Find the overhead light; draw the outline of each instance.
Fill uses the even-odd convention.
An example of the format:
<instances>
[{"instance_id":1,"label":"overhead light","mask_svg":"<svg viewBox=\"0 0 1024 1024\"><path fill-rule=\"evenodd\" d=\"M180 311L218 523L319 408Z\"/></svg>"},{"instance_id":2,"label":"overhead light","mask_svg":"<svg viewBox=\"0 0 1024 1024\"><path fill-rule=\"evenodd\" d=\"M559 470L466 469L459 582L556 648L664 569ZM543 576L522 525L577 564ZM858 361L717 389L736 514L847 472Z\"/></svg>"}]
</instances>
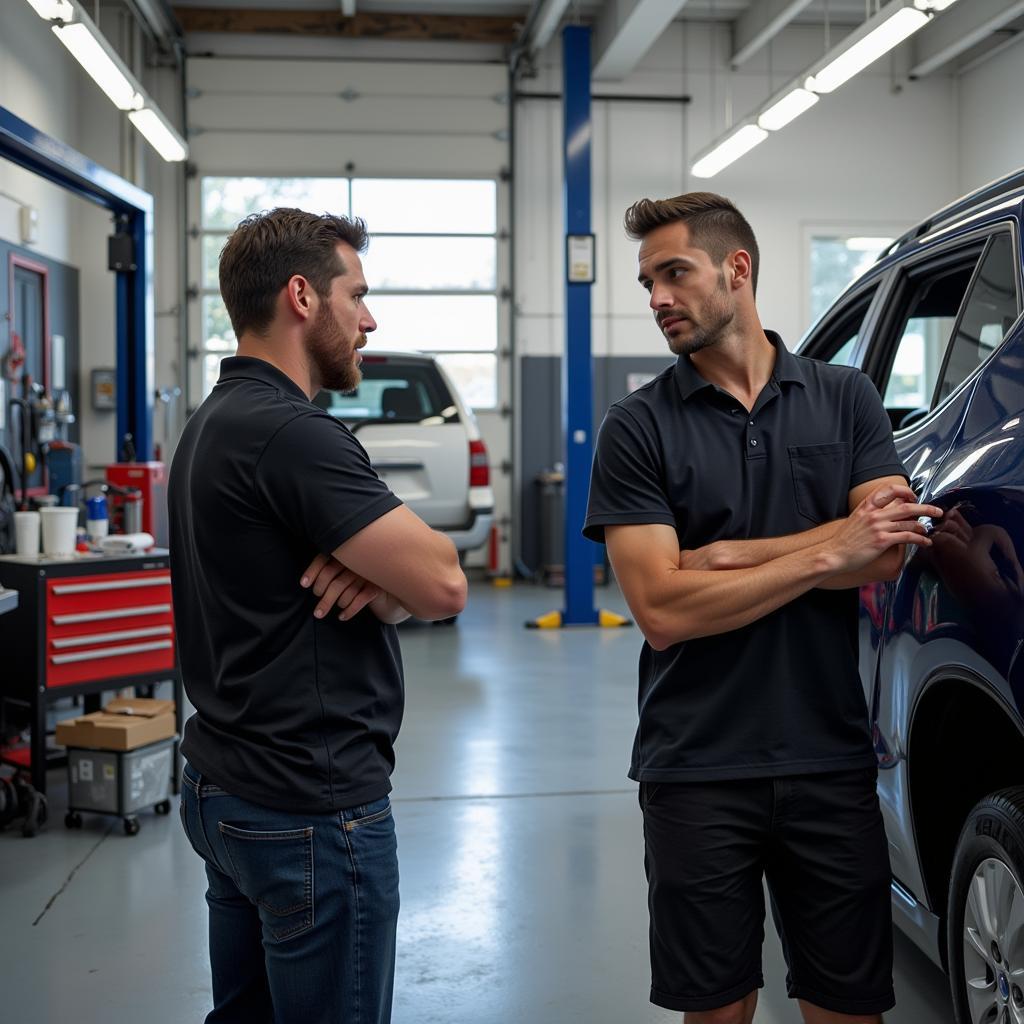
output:
<instances>
[{"instance_id":1,"label":"overhead light","mask_svg":"<svg viewBox=\"0 0 1024 1024\"><path fill-rule=\"evenodd\" d=\"M770 131L779 130L817 103L819 98L816 94L802 87L796 87L767 109L758 117L757 124L763 129Z\"/></svg>"},{"instance_id":2,"label":"overhead light","mask_svg":"<svg viewBox=\"0 0 1024 1024\"><path fill-rule=\"evenodd\" d=\"M891 10L884 9L881 15L876 17L879 23L851 45L845 47L841 44L842 52L804 82L806 88L817 93L830 93L894 48L928 22L930 17L924 11L900 5L890 5Z\"/></svg>"},{"instance_id":3,"label":"overhead light","mask_svg":"<svg viewBox=\"0 0 1024 1024\"><path fill-rule=\"evenodd\" d=\"M166 121L158 110L146 107L140 110L131 111L128 115L129 119L163 159L169 162L184 161L187 156L187 147L179 135Z\"/></svg>"},{"instance_id":4,"label":"overhead light","mask_svg":"<svg viewBox=\"0 0 1024 1024\"><path fill-rule=\"evenodd\" d=\"M916 9L923 11L929 11L940 12L951 6L957 0L915 0L914 5Z\"/></svg>"},{"instance_id":5,"label":"overhead light","mask_svg":"<svg viewBox=\"0 0 1024 1024\"><path fill-rule=\"evenodd\" d=\"M694 164L691 170L693 176L701 178L710 178L748 152L769 136L768 132L755 124L748 123L727 137Z\"/></svg>"},{"instance_id":6,"label":"overhead light","mask_svg":"<svg viewBox=\"0 0 1024 1024\"><path fill-rule=\"evenodd\" d=\"M76 23L69 25L54 25L52 30L86 72L117 107L122 110L135 110L143 105L144 100L134 81L105 41L101 42L86 23Z\"/></svg>"},{"instance_id":7,"label":"overhead light","mask_svg":"<svg viewBox=\"0 0 1024 1024\"><path fill-rule=\"evenodd\" d=\"M74 13L74 9L69 0L26 0L40 17L48 21L59 20L70 21Z\"/></svg>"}]
</instances>

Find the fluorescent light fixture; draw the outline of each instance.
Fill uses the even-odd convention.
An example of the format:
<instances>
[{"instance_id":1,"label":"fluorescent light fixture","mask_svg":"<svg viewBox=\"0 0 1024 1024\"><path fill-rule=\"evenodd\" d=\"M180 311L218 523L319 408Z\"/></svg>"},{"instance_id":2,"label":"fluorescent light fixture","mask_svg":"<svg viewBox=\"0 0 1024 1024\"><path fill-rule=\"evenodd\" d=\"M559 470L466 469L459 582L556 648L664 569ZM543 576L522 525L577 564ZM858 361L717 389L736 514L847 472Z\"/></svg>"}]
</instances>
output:
<instances>
[{"instance_id":1,"label":"fluorescent light fixture","mask_svg":"<svg viewBox=\"0 0 1024 1024\"><path fill-rule=\"evenodd\" d=\"M957 0L915 0L914 7L918 10L940 12L951 6Z\"/></svg>"},{"instance_id":2,"label":"fluorescent light fixture","mask_svg":"<svg viewBox=\"0 0 1024 1024\"><path fill-rule=\"evenodd\" d=\"M117 107L122 110L136 110L145 102L134 81L105 41L101 41L84 22L68 25L55 25L52 30L86 72Z\"/></svg>"},{"instance_id":3,"label":"fluorescent light fixture","mask_svg":"<svg viewBox=\"0 0 1024 1024\"><path fill-rule=\"evenodd\" d=\"M930 17L921 10L908 7L899 7L881 20L879 24L817 72L806 80L805 87L817 93L830 93L894 48L928 22Z\"/></svg>"},{"instance_id":4,"label":"fluorescent light fixture","mask_svg":"<svg viewBox=\"0 0 1024 1024\"><path fill-rule=\"evenodd\" d=\"M748 152L769 136L768 132L756 124L748 123L727 137L694 164L691 170L693 176L701 178L710 178Z\"/></svg>"},{"instance_id":5,"label":"fluorescent light fixture","mask_svg":"<svg viewBox=\"0 0 1024 1024\"><path fill-rule=\"evenodd\" d=\"M801 87L796 87L781 99L769 107L758 117L757 124L763 129L770 131L779 130L818 102L819 96Z\"/></svg>"},{"instance_id":6,"label":"fluorescent light fixture","mask_svg":"<svg viewBox=\"0 0 1024 1024\"><path fill-rule=\"evenodd\" d=\"M129 119L163 159L169 162L182 161L186 159L188 151L184 142L178 134L166 121L158 110L149 107L133 111L128 114Z\"/></svg>"},{"instance_id":7,"label":"fluorescent light fixture","mask_svg":"<svg viewBox=\"0 0 1024 1024\"><path fill-rule=\"evenodd\" d=\"M50 21L57 20L70 21L74 13L74 9L69 0L26 0L29 4L41 18Z\"/></svg>"}]
</instances>

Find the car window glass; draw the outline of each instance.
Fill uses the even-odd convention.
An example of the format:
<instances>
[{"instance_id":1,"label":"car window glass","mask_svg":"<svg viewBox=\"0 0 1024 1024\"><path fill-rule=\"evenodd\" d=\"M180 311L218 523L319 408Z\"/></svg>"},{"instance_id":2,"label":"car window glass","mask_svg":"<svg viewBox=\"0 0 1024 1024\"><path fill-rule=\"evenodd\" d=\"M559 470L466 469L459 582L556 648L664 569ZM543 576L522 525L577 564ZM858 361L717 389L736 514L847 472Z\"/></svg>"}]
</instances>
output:
<instances>
[{"instance_id":1,"label":"car window glass","mask_svg":"<svg viewBox=\"0 0 1024 1024\"><path fill-rule=\"evenodd\" d=\"M859 338L867 312L875 293L875 288L868 293L860 295L857 300L829 320L812 340L802 347L801 351L812 357L836 365L853 365Z\"/></svg>"},{"instance_id":2,"label":"car window glass","mask_svg":"<svg viewBox=\"0 0 1024 1024\"><path fill-rule=\"evenodd\" d=\"M992 240L976 276L958 329L952 344L937 397L939 403L946 398L983 363L1000 344L1020 312L1019 300L1013 263L1014 251L1011 236L1002 232Z\"/></svg>"},{"instance_id":3,"label":"car window glass","mask_svg":"<svg viewBox=\"0 0 1024 1024\"><path fill-rule=\"evenodd\" d=\"M458 418L450 397L434 366L423 364L397 364L393 362L376 363L368 356L362 364L363 379L355 391L346 393L323 391L316 397L316 404L334 416L348 422L371 420L410 422L432 421L436 423L450 422Z\"/></svg>"},{"instance_id":4,"label":"car window glass","mask_svg":"<svg viewBox=\"0 0 1024 1024\"><path fill-rule=\"evenodd\" d=\"M899 337L883 392L884 403L895 428L908 425L904 420L919 416L928 409L938 380L945 351L974 268L973 262L922 280L913 292L910 304L900 329Z\"/></svg>"}]
</instances>

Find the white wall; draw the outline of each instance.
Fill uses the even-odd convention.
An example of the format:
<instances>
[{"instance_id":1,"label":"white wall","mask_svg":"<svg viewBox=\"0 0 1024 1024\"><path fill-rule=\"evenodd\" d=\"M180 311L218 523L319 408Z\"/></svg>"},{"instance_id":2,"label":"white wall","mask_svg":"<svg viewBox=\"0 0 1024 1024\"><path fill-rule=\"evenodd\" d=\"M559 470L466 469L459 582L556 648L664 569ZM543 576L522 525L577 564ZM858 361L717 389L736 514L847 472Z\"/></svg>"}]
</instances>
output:
<instances>
[{"instance_id":1,"label":"white wall","mask_svg":"<svg viewBox=\"0 0 1024 1024\"><path fill-rule=\"evenodd\" d=\"M691 94L691 104L595 102L593 150L594 230L598 237L598 280L594 290L593 348L596 355L658 354L666 351L636 280L636 244L625 238L621 224L626 207L640 197L662 198L697 189L720 192L735 201L753 225L761 250L759 304L763 321L793 345L809 325L806 239L815 226L845 227L866 235L902 230L958 194L956 102L953 82L937 75L895 91L888 61L860 76L711 180L690 179L687 172L694 156L727 128L726 111L731 104L734 124L810 63L822 46L819 30L796 26L784 32L774 47L771 76L765 51L734 75L728 72L729 33L725 26L676 22L625 83L595 83L594 93L624 92L657 96ZM558 354L563 347L563 274L559 103L523 102L518 122L517 237L518 350L522 354ZM560 90L559 45L556 41L545 54L537 80L523 82L523 90Z\"/></svg>"},{"instance_id":2,"label":"white wall","mask_svg":"<svg viewBox=\"0 0 1024 1024\"><path fill-rule=\"evenodd\" d=\"M71 58L44 21L22 0L3 0L3 30L0 34L0 103L35 128L73 147L93 161L147 189L155 195L156 308L158 312L176 306L181 283L177 272L181 216L177 206L176 176L183 171L165 165ZM29 248L80 269L81 351L82 362L79 416L86 462L94 466L114 461L117 449L115 414L92 412L89 401L89 371L95 366L114 366L115 343L114 274L107 270L106 237L112 232L109 213L6 161L0 162L0 216L0 237L20 244L18 206L26 203L39 208L40 240ZM100 7L100 25L110 42L129 56L135 73L168 114L175 116L179 106L173 71L145 69L137 39L133 57L124 44L129 41L127 23L116 9ZM163 385L177 381L179 334L175 318L156 317L156 384ZM162 418L155 425L155 440L163 441Z\"/></svg>"},{"instance_id":3,"label":"white wall","mask_svg":"<svg viewBox=\"0 0 1024 1024\"><path fill-rule=\"evenodd\" d=\"M959 78L959 135L958 140L960 191L967 192L1016 169L1024 168L1024 133L1021 129L1020 97L1024 94L1024 45L1017 43Z\"/></svg>"}]
</instances>

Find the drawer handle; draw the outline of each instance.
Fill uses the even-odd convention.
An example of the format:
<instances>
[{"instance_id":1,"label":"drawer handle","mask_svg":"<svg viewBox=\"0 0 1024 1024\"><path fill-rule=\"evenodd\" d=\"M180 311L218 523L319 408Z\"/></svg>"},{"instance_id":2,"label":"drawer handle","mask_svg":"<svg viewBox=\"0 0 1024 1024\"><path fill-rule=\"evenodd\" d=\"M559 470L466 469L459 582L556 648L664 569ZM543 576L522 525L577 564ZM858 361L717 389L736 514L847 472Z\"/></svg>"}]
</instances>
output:
<instances>
[{"instance_id":1,"label":"drawer handle","mask_svg":"<svg viewBox=\"0 0 1024 1024\"><path fill-rule=\"evenodd\" d=\"M54 625L62 625L146 615L162 613L171 611L171 604L161 604L157 605L142 606L101 611L69 614L53 616L51 620Z\"/></svg>"},{"instance_id":2,"label":"drawer handle","mask_svg":"<svg viewBox=\"0 0 1024 1024\"><path fill-rule=\"evenodd\" d=\"M89 593L169 585L171 581L169 574L164 576L79 584L72 584L54 585L52 589L53 595L63 595Z\"/></svg>"},{"instance_id":3,"label":"drawer handle","mask_svg":"<svg viewBox=\"0 0 1024 1024\"><path fill-rule=\"evenodd\" d=\"M158 636L169 636L173 629L169 626L157 626L130 630L126 630L60 639L51 641L53 648L58 649L85 646L93 644Z\"/></svg>"},{"instance_id":4,"label":"drawer handle","mask_svg":"<svg viewBox=\"0 0 1024 1024\"><path fill-rule=\"evenodd\" d=\"M110 657L121 656L144 652L169 649L173 647L172 641L167 640L136 644L132 644L98 650L84 651L50 656L51 664L59 665L90 660L100 660Z\"/></svg>"}]
</instances>

